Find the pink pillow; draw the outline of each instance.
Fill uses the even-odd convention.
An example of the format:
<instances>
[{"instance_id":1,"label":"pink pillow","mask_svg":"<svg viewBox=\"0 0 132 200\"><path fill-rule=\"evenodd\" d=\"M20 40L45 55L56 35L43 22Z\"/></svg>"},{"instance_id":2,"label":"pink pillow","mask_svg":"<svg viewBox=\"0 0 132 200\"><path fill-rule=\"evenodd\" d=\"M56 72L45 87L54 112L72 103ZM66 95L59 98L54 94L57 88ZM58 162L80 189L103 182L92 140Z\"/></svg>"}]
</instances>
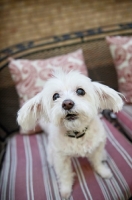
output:
<instances>
[{"instance_id":1,"label":"pink pillow","mask_svg":"<svg viewBox=\"0 0 132 200\"><path fill-rule=\"evenodd\" d=\"M107 37L106 40L109 45L109 46L113 60L114 60L115 67L117 72L118 78L119 91L125 95L127 102L128 103L132 103L132 37L118 36L109 36L111 37Z\"/></svg>"},{"instance_id":2,"label":"pink pillow","mask_svg":"<svg viewBox=\"0 0 132 200\"><path fill-rule=\"evenodd\" d=\"M52 70L60 68L60 67L67 71L74 70L78 70L82 72L83 74L87 76L88 74L83 55L83 53L82 49L80 49L76 51L68 54L55 57L47 59L39 60L31 60L19 59L15 60L11 58L10 60L9 67L11 74L12 77L16 85L16 89L19 96L20 106L21 107L26 101L34 96L42 90L47 79L51 77Z\"/></svg>"}]
</instances>

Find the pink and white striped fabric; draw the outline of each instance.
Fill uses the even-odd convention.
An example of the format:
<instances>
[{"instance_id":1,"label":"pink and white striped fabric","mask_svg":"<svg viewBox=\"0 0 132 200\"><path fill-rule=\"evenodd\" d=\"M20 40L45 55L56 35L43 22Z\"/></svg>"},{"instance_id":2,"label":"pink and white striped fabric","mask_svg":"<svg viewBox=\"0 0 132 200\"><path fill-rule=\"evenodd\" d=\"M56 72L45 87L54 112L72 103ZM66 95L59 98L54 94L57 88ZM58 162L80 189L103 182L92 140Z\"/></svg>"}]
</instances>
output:
<instances>
[{"instance_id":1,"label":"pink and white striped fabric","mask_svg":"<svg viewBox=\"0 0 132 200\"><path fill-rule=\"evenodd\" d=\"M121 125L125 131L128 137L132 140L132 107L131 103L130 105L125 104L127 105L124 105L123 110L117 113L117 119L118 121Z\"/></svg>"},{"instance_id":2,"label":"pink and white striped fabric","mask_svg":"<svg viewBox=\"0 0 132 200\"><path fill-rule=\"evenodd\" d=\"M61 200L54 170L48 166L46 159L46 151L45 153L46 139L45 134L32 135L24 136L19 134L12 137L8 142L6 154L3 166L1 173L0 184L0 199L3 200ZM119 131L114 128L109 122L104 119L102 121L108 134L108 139L106 147L108 154L108 164L112 170L114 177L110 180L105 180L95 174L90 165L87 159L80 158L78 159L76 158L72 160L73 168L76 173L75 183L74 183L72 196L71 196L70 200L128 200L131 195L132 189L132 149L131 144L121 135Z\"/></svg>"}]
</instances>

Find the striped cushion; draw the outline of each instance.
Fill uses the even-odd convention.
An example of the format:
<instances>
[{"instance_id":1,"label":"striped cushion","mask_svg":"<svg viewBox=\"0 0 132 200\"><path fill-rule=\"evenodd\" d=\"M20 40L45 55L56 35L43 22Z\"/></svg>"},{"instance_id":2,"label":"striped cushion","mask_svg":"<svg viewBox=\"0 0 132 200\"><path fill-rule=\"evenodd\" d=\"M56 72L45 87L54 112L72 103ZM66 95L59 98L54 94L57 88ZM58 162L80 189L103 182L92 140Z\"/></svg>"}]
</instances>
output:
<instances>
[{"instance_id":1,"label":"striped cushion","mask_svg":"<svg viewBox=\"0 0 132 200\"><path fill-rule=\"evenodd\" d=\"M123 108L123 110L117 113L117 117L118 121L124 129L128 137L132 140L132 105L125 105Z\"/></svg>"},{"instance_id":2,"label":"striped cushion","mask_svg":"<svg viewBox=\"0 0 132 200\"><path fill-rule=\"evenodd\" d=\"M11 138L8 143L6 155L1 174L0 185L0 199L3 200L61 200L55 176L54 170L51 168L49 168L46 159L46 153L45 151L46 139L44 134L40 134L36 135L27 136L17 135ZM108 164L112 170L114 177L110 180L105 180L95 174L86 158L73 159L73 168L76 173L76 177L72 195L70 199L73 200L93 200L127 200L131 196L132 188L132 183L131 170L132 162L131 158L132 154L131 144L107 121L104 119L102 120L108 134L108 139L106 147L108 154Z\"/></svg>"}]
</instances>

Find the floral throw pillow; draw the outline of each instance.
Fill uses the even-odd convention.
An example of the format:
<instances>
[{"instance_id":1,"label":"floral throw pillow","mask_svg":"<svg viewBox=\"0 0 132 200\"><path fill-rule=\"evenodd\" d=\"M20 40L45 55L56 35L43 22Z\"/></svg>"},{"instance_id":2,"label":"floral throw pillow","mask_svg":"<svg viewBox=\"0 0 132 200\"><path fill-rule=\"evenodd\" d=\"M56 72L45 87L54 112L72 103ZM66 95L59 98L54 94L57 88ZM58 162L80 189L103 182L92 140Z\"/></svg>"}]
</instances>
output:
<instances>
[{"instance_id":1,"label":"floral throw pillow","mask_svg":"<svg viewBox=\"0 0 132 200\"><path fill-rule=\"evenodd\" d=\"M128 103L132 103L132 37L118 36L109 36L111 37L107 37L106 40L109 45L109 46L111 53L115 66L117 72L118 78L119 91L125 95L127 104Z\"/></svg>"},{"instance_id":2,"label":"floral throw pillow","mask_svg":"<svg viewBox=\"0 0 132 200\"><path fill-rule=\"evenodd\" d=\"M47 59L39 60L33 60L17 59L17 60L10 58L9 67L10 72L13 79L15 83L17 92L19 96L20 106L20 107L29 99L33 97L42 90L46 81L51 77L52 71L56 69L61 68L67 71L74 70L78 70L82 73L87 76L88 74L83 55L83 53L82 49L80 49L76 51L68 54L55 57ZM37 126L36 130L37 132L41 130Z\"/></svg>"}]
</instances>

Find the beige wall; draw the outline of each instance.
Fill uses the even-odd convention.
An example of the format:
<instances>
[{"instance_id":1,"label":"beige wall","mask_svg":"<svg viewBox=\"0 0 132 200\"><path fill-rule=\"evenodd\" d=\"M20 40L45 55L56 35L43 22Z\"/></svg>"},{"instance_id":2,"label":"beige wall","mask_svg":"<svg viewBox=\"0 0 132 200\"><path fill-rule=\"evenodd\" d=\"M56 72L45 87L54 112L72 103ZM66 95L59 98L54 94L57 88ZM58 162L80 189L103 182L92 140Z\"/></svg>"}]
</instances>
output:
<instances>
[{"instance_id":1,"label":"beige wall","mask_svg":"<svg viewBox=\"0 0 132 200\"><path fill-rule=\"evenodd\" d=\"M24 41L38 39L44 37L77 31L87 29L104 25L128 22L132 22L132 0L32 0L0 0L0 50L11 45Z\"/></svg>"}]
</instances>

